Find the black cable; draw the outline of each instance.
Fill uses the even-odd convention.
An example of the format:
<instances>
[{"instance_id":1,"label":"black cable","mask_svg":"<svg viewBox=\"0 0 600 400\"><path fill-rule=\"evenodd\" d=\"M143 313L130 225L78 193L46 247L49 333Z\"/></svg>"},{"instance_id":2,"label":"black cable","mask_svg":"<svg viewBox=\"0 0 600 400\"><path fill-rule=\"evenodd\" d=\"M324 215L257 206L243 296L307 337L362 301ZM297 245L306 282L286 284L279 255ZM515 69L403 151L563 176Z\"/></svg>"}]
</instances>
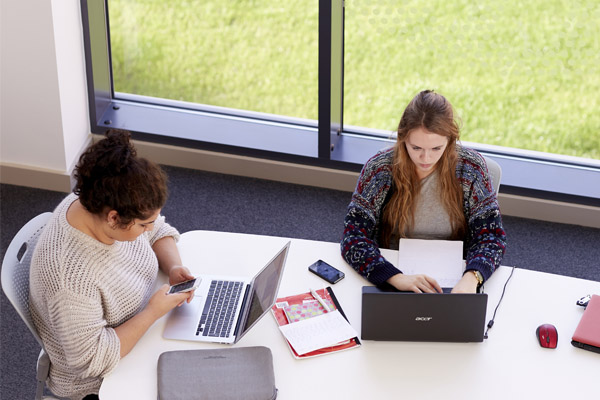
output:
<instances>
[{"instance_id":1,"label":"black cable","mask_svg":"<svg viewBox=\"0 0 600 400\"><path fill-rule=\"evenodd\" d=\"M516 267L517 266L513 266L511 272L504 285L502 293L497 305L496 306L493 315L492 319L488 322L486 330L484 334L484 339L488 339L488 333L489 329L491 329L494 324L494 322L498 308L504 296L506 289L507 285L513 274Z\"/></svg>"}]
</instances>

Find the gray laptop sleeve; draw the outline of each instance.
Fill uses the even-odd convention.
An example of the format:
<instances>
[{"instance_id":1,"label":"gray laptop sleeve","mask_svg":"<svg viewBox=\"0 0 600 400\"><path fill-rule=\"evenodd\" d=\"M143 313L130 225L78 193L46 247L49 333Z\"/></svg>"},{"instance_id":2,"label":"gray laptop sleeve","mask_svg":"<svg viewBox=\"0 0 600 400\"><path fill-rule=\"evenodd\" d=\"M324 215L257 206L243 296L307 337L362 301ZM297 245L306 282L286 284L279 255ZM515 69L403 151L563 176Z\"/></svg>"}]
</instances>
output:
<instances>
[{"instance_id":1,"label":"gray laptop sleeve","mask_svg":"<svg viewBox=\"0 0 600 400\"><path fill-rule=\"evenodd\" d=\"M251 347L173 351L161 353L158 360L158 400L231 400L235 399L254 400L262 400L275 399L277 395L277 390L275 386L272 353L268 347Z\"/></svg>"}]
</instances>

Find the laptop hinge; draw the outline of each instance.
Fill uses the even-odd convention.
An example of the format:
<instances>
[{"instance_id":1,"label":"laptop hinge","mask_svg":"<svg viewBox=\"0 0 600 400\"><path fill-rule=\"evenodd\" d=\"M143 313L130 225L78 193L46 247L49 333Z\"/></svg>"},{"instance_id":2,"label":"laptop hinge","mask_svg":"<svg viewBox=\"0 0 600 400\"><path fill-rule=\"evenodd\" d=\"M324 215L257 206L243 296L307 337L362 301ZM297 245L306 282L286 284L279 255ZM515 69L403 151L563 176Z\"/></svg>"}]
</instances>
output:
<instances>
[{"instance_id":1,"label":"laptop hinge","mask_svg":"<svg viewBox=\"0 0 600 400\"><path fill-rule=\"evenodd\" d=\"M237 321L233 337L237 337L239 333L242 328L242 324L246 322L246 319L244 318L245 312L244 313L247 302L251 300L250 298L249 300L249 293L251 285L249 283L246 287L245 292L243 296L243 300L238 317L238 321Z\"/></svg>"}]
</instances>

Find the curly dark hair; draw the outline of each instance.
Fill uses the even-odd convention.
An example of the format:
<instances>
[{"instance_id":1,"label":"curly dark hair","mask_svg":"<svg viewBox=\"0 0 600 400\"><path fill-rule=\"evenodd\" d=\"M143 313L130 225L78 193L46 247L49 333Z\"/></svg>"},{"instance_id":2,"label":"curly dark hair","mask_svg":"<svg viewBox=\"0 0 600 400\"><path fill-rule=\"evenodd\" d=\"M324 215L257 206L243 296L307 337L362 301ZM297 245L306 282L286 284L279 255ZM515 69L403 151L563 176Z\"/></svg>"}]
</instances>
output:
<instances>
[{"instance_id":1,"label":"curly dark hair","mask_svg":"<svg viewBox=\"0 0 600 400\"><path fill-rule=\"evenodd\" d=\"M112 129L106 133L105 138L92 145L81 155L74 174L76 181L74 193L78 195L81 203L91 214L100 215L111 210L117 211L121 227L129 225L134 219L147 219L157 210L163 207L167 198L167 176L158 165L146 159L139 157L130 139L131 134L126 130Z\"/></svg>"}]
</instances>

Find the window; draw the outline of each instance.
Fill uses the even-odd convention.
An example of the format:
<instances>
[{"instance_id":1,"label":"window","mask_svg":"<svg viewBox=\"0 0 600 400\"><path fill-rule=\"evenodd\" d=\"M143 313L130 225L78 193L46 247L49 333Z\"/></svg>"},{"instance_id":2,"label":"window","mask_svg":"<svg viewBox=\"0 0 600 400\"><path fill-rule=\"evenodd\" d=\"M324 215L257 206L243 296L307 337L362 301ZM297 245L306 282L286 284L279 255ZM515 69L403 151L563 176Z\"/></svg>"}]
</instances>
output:
<instances>
[{"instance_id":1,"label":"window","mask_svg":"<svg viewBox=\"0 0 600 400\"><path fill-rule=\"evenodd\" d=\"M218 0L196 1L177 0L163 1L133 0L108 0L111 39L113 82L115 92L147 96L313 120L317 121L318 23L318 9L312 0L299 0L291 2L282 2L266 0L248 1L226 1Z\"/></svg>"},{"instance_id":2,"label":"window","mask_svg":"<svg viewBox=\"0 0 600 400\"><path fill-rule=\"evenodd\" d=\"M600 205L600 153L598 102L600 49L597 19L600 7L595 1L578 0L580 8L560 1L505 4L489 1L475 3L459 0L419 4L413 2L346 0L331 0L284 2L257 0L244 2L220 1L81 0L87 63L92 131L101 132L111 126L132 130L139 138L166 143L357 171L370 155L394 142L389 133L394 130L404 106L415 93L424 88L434 88L452 100L463 120L463 141L497 160L504 170L502 191Z\"/></svg>"},{"instance_id":3,"label":"window","mask_svg":"<svg viewBox=\"0 0 600 400\"><path fill-rule=\"evenodd\" d=\"M472 142L596 159L600 159L600 112L600 40L600 4L597 0L557 1L484 1L436 0L425 2L401 2L390 0L353 0L346 3L345 121L347 125L395 130L404 107L417 92L427 88L434 89L447 96L457 109L463 121L463 140Z\"/></svg>"}]
</instances>

